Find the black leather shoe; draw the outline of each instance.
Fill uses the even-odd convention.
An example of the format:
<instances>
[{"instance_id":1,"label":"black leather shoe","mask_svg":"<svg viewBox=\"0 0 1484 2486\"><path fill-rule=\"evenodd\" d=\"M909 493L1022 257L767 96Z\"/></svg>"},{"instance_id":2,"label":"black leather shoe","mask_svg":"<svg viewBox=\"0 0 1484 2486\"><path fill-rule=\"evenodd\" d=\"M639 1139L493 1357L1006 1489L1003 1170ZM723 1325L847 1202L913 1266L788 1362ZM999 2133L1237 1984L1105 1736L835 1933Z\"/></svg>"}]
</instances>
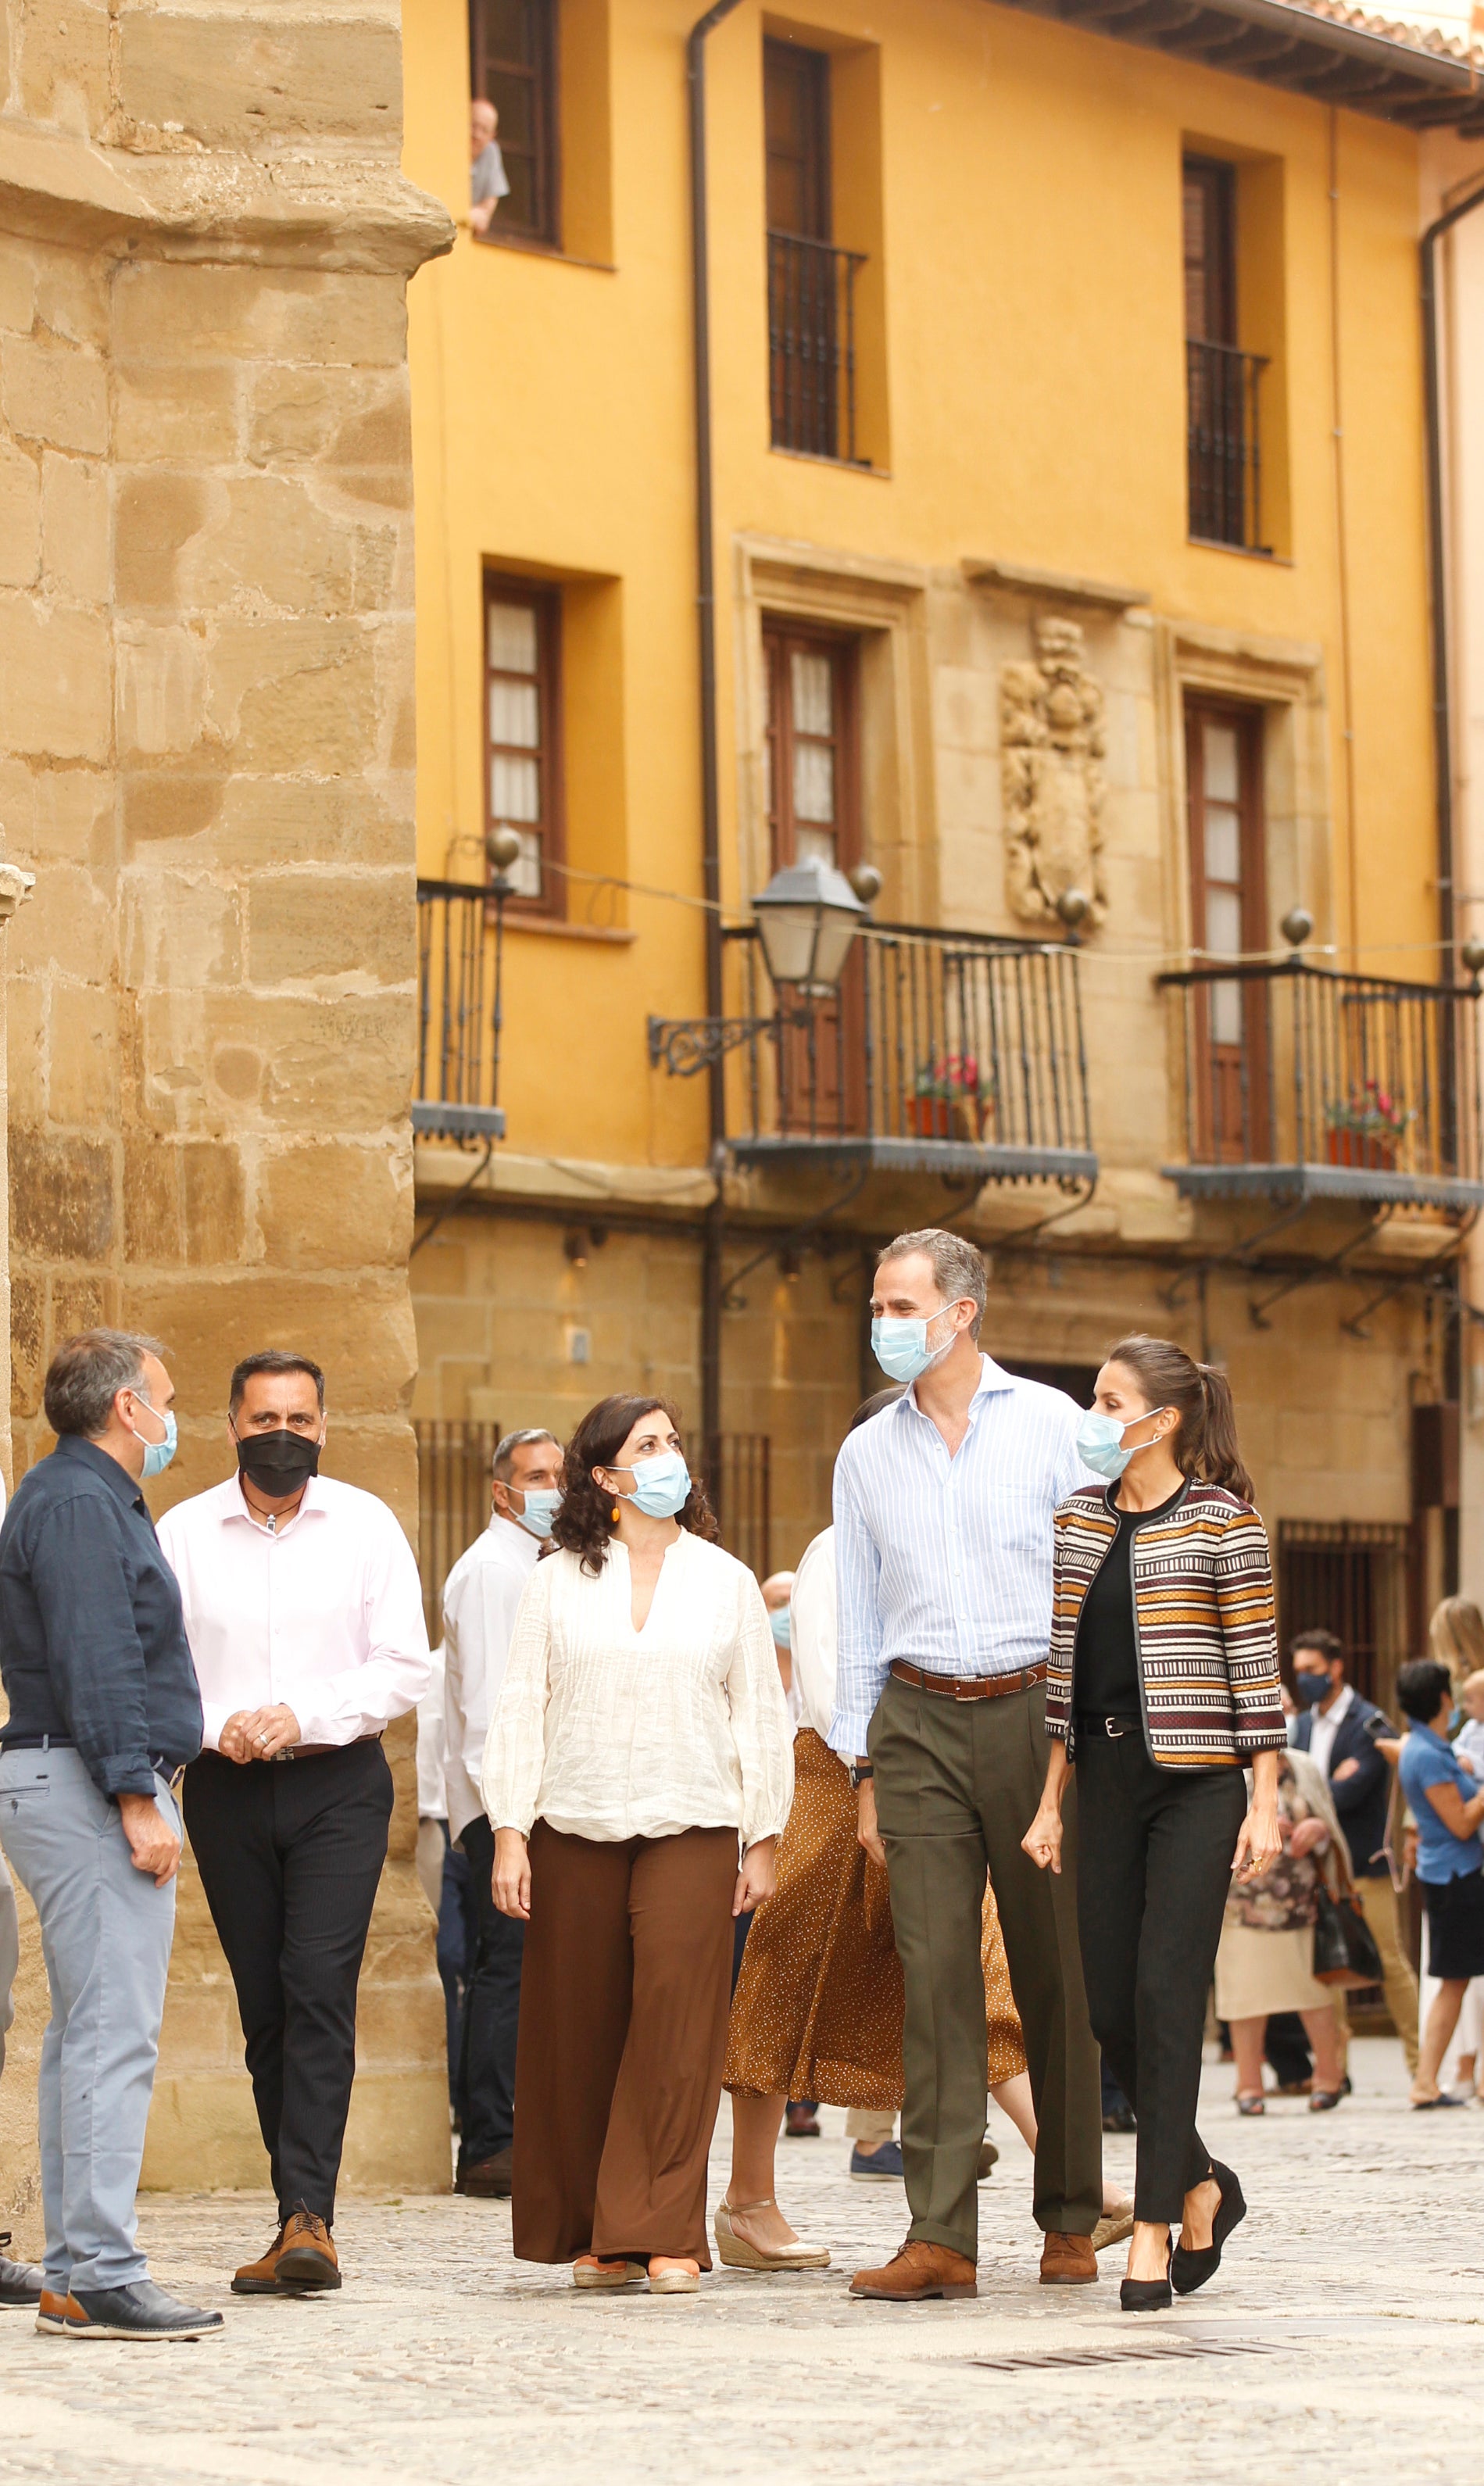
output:
<instances>
[{"instance_id":1,"label":"black leather shoe","mask_svg":"<svg viewBox=\"0 0 1484 2486\"><path fill-rule=\"evenodd\" d=\"M12 2241L11 2231L0 2231L0 2306L28 2307L34 2311L39 2306L43 2285L43 2274L41 2268L8 2259L4 2250Z\"/></svg>"},{"instance_id":2,"label":"black leather shoe","mask_svg":"<svg viewBox=\"0 0 1484 2486\"><path fill-rule=\"evenodd\" d=\"M195 2338L223 2329L222 2314L186 2307L149 2279L115 2288L96 2291L75 2289L71 2293L85 2319L80 2323L69 2318L64 2326L69 2334L109 2338Z\"/></svg>"},{"instance_id":3,"label":"black leather shoe","mask_svg":"<svg viewBox=\"0 0 1484 2486\"><path fill-rule=\"evenodd\" d=\"M1221 2188L1222 2198L1213 2221L1213 2244L1207 2249L1188 2250L1176 2245L1171 2259L1171 2279L1174 2289L1183 2296L1194 2292L1208 2280L1219 2267L1224 2242L1248 2211L1239 2181L1230 2168L1213 2161L1212 2173Z\"/></svg>"},{"instance_id":4,"label":"black leather shoe","mask_svg":"<svg viewBox=\"0 0 1484 2486\"><path fill-rule=\"evenodd\" d=\"M1167 2274L1164 2279L1152 2281L1124 2279L1120 2285L1120 2306L1125 2311L1153 2311L1168 2309L1171 2304L1171 2288L1169 2275L1169 2243L1167 2237Z\"/></svg>"}]
</instances>

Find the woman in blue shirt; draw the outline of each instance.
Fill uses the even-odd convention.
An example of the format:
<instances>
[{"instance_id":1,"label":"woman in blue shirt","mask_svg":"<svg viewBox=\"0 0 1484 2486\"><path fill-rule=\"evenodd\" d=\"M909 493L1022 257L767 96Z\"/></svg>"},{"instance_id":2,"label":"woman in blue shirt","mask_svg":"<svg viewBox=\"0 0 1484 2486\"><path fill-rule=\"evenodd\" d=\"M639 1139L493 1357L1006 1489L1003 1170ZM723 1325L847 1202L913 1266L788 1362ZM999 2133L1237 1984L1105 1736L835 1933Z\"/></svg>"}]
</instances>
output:
<instances>
[{"instance_id":1,"label":"woman in blue shirt","mask_svg":"<svg viewBox=\"0 0 1484 2486\"><path fill-rule=\"evenodd\" d=\"M1439 2088L1438 2071L1453 2035L1470 1978L1484 1974L1484 1852L1477 1830L1484 1815L1484 1795L1446 1739L1455 1715L1451 1675L1443 1665L1432 1659L1413 1661L1400 1670L1396 1687L1398 1702L1412 1724L1402 1748L1399 1769L1402 1786L1417 1827L1417 1875L1428 1916L1428 1970L1441 1982L1421 2040L1411 2102L1416 2108L1431 2108L1460 2103Z\"/></svg>"}]
</instances>

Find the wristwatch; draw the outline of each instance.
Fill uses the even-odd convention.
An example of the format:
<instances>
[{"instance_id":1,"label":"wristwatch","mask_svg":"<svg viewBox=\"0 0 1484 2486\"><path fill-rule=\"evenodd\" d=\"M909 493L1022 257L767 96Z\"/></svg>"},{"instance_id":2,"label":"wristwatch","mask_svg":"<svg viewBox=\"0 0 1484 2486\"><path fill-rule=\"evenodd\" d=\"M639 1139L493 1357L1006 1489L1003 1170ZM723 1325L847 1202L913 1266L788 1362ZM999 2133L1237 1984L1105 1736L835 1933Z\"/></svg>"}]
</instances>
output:
<instances>
[{"instance_id":1,"label":"wristwatch","mask_svg":"<svg viewBox=\"0 0 1484 2486\"><path fill-rule=\"evenodd\" d=\"M873 1779L873 1764L869 1761L859 1761L852 1759L846 1764L850 1784L853 1790L858 1789L861 1784Z\"/></svg>"}]
</instances>

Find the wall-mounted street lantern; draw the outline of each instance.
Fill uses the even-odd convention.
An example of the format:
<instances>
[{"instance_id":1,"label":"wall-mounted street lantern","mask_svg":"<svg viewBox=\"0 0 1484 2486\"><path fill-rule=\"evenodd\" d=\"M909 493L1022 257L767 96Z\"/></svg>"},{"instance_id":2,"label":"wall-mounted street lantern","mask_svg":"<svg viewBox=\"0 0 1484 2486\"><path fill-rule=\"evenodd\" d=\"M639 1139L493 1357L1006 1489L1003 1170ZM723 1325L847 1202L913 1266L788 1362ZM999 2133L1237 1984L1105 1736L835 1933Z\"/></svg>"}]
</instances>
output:
<instances>
[{"instance_id":1,"label":"wall-mounted street lantern","mask_svg":"<svg viewBox=\"0 0 1484 2486\"><path fill-rule=\"evenodd\" d=\"M881 875L872 866L860 865L848 877L817 857L779 869L752 904L767 972L777 993L788 989L806 1005L827 1000L838 991L854 939L881 887ZM651 1016L647 1023L649 1061L672 1075L691 1076L720 1061L727 1052L757 1036L775 1033L783 1025L808 1023L809 1007L784 1008L766 1018L711 1018L673 1021Z\"/></svg>"}]
</instances>

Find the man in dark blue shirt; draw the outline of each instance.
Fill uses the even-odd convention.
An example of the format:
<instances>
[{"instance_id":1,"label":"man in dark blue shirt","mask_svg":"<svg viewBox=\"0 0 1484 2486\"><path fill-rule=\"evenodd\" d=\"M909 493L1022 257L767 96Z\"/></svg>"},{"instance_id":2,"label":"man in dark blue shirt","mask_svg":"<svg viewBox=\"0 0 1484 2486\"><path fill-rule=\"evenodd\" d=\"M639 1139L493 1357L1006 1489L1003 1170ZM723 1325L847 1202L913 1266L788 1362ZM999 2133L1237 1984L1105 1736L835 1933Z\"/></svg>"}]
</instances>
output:
<instances>
[{"instance_id":1,"label":"man in dark blue shirt","mask_svg":"<svg viewBox=\"0 0 1484 2486\"><path fill-rule=\"evenodd\" d=\"M35 1901L46 1947L53 2006L39 2084L45 2247L40 2330L118 2337L198 2336L222 2319L180 2305L151 2281L136 2243L135 2205L173 1934L181 1824L170 1782L202 1747L202 1708L174 1577L160 1551L140 1482L168 1465L176 1442L172 1386L155 1341L99 1329L65 1341L48 1367L43 1404L58 1447L22 1478L0 1532L0 1667L11 1714L0 1735L0 1845Z\"/></svg>"}]
</instances>

